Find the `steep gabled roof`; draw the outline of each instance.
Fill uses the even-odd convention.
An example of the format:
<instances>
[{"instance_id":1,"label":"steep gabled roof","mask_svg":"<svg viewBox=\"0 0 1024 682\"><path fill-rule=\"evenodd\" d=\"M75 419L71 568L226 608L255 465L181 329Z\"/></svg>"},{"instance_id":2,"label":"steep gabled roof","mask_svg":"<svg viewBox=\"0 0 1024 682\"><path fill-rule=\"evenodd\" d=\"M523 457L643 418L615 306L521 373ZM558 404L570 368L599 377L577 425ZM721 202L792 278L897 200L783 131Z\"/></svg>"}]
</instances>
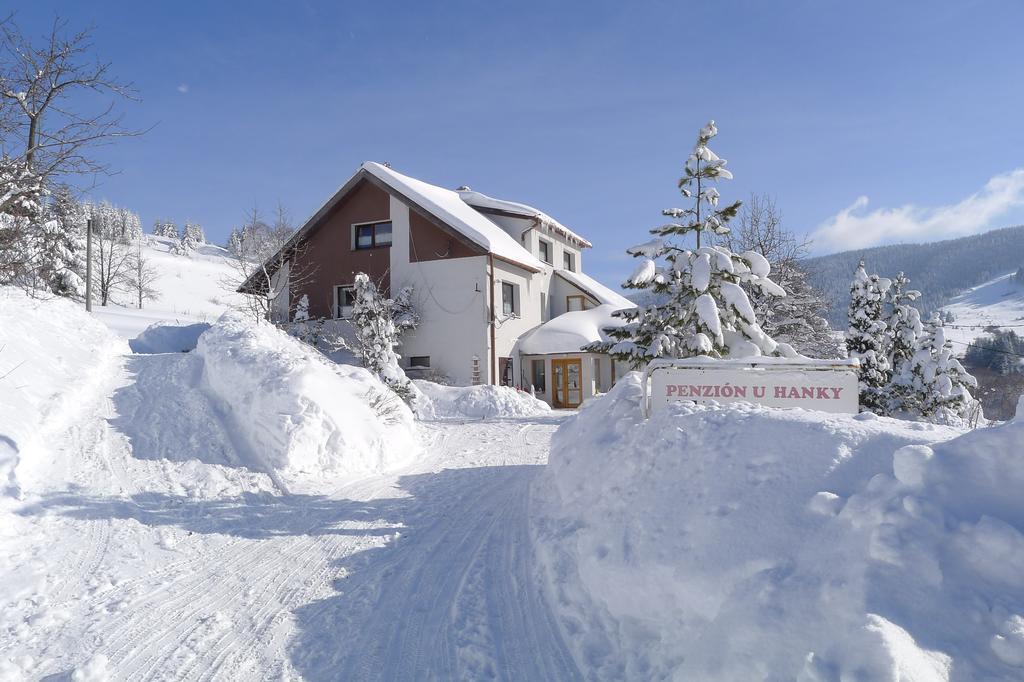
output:
<instances>
[{"instance_id":1,"label":"steep gabled roof","mask_svg":"<svg viewBox=\"0 0 1024 682\"><path fill-rule=\"evenodd\" d=\"M547 214L531 206L522 203L494 198L479 192L464 187L458 190L459 195L464 202L475 208L500 214L533 219L538 226L560 235L569 241L583 248L591 248L592 244L586 239L568 228Z\"/></svg>"},{"instance_id":2,"label":"steep gabled roof","mask_svg":"<svg viewBox=\"0 0 1024 682\"><path fill-rule=\"evenodd\" d=\"M443 229L499 259L533 272L541 272L544 266L540 261L496 224L463 202L457 193L404 175L376 162L364 162L356 172L306 221L277 253L270 257L264 265L271 272L276 271L279 253L294 250L360 182L369 181L402 200ZM257 271L239 287L238 291L245 293L258 287Z\"/></svg>"},{"instance_id":3,"label":"steep gabled roof","mask_svg":"<svg viewBox=\"0 0 1024 682\"><path fill-rule=\"evenodd\" d=\"M554 272L560 277L587 293L601 304L611 305L616 309L634 308L637 304L585 274L562 269L558 269Z\"/></svg>"},{"instance_id":4,"label":"steep gabled roof","mask_svg":"<svg viewBox=\"0 0 1024 682\"><path fill-rule=\"evenodd\" d=\"M458 193L399 173L390 168L376 162L365 162L362 168L389 187L393 193L428 212L488 252L504 260L539 272L544 266L541 262L499 226L464 202Z\"/></svg>"}]
</instances>

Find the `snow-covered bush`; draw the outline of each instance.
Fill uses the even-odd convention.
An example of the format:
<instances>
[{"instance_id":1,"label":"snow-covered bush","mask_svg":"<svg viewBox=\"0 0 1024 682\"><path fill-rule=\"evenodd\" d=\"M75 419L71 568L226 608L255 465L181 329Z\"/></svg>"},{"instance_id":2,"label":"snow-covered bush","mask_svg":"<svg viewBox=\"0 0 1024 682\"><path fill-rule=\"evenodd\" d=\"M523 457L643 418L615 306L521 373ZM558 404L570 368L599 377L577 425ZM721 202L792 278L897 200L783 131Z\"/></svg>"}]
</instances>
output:
<instances>
[{"instance_id":1,"label":"snow-covered bush","mask_svg":"<svg viewBox=\"0 0 1024 682\"><path fill-rule=\"evenodd\" d=\"M624 287L650 290L659 295L663 302L617 311L614 315L625 320L625 324L604 330L615 341L592 344L587 350L610 353L615 359L639 367L656 357L681 358L699 355L734 357L780 354L796 355L790 346L778 344L761 329L744 287L769 295L784 296L785 292L769 279L770 265L763 256L753 251L737 254L725 247L710 244L713 235L728 235L727 222L737 214L740 201L719 208L720 194L712 184L721 179L732 179L732 174L724 168L726 163L707 146L718 131L713 120L699 131L698 139L678 184L684 198L693 200L694 207L665 209L662 213L674 221L650 231L657 238L627 250L642 261ZM696 238L696 247L691 250L674 239Z\"/></svg>"},{"instance_id":2,"label":"snow-covered bush","mask_svg":"<svg viewBox=\"0 0 1024 682\"><path fill-rule=\"evenodd\" d=\"M411 383L417 393L416 404L417 415L423 419L472 419L525 417L543 414L552 411L549 405L525 392L506 386L483 385L471 386L447 386L425 380L416 380Z\"/></svg>"},{"instance_id":3,"label":"snow-covered bush","mask_svg":"<svg viewBox=\"0 0 1024 682\"><path fill-rule=\"evenodd\" d=\"M337 364L273 325L255 323L240 313L229 312L200 337L196 351L203 360L203 386L220 404L247 451L250 467L270 474L282 488L328 480L339 475L378 471L405 461L416 454L418 447L411 410L402 402L384 417L372 406L374 395L389 391L375 375L363 368Z\"/></svg>"},{"instance_id":4,"label":"snow-covered bush","mask_svg":"<svg viewBox=\"0 0 1024 682\"><path fill-rule=\"evenodd\" d=\"M605 397L587 405L556 432L548 464L531 491L538 553L572 651L597 679L843 680L848 679L927 680L1022 679L1024 673L1024 584L1018 568L1024 560L1024 404L1013 424L963 433L948 427L860 415L850 416L739 405L726 407L674 404L643 420L638 413L642 392L635 375L629 375Z\"/></svg>"},{"instance_id":5,"label":"snow-covered bush","mask_svg":"<svg viewBox=\"0 0 1024 682\"><path fill-rule=\"evenodd\" d=\"M376 374L388 386L406 402L412 402L414 396L409 380L399 365L399 355L394 351L399 342L399 333L393 313L395 301L382 296L373 281L364 273L357 273L354 280L355 296L351 320L355 333L355 351L365 367Z\"/></svg>"}]
</instances>

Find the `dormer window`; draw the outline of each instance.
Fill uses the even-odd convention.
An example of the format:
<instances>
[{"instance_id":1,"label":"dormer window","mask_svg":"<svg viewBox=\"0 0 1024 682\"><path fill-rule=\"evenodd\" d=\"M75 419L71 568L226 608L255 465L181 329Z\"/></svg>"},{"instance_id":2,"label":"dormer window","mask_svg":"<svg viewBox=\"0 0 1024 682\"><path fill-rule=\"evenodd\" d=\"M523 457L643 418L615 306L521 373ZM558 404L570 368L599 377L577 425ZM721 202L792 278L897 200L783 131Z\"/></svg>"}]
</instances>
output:
<instances>
[{"instance_id":1,"label":"dormer window","mask_svg":"<svg viewBox=\"0 0 1024 682\"><path fill-rule=\"evenodd\" d=\"M552 253L552 244L540 238L539 243L539 249L540 259L545 263L552 264L553 260Z\"/></svg>"},{"instance_id":2,"label":"dormer window","mask_svg":"<svg viewBox=\"0 0 1024 682\"><path fill-rule=\"evenodd\" d=\"M570 271L575 272L576 269L575 264L575 254L568 251L563 251L563 265L564 269Z\"/></svg>"}]
</instances>

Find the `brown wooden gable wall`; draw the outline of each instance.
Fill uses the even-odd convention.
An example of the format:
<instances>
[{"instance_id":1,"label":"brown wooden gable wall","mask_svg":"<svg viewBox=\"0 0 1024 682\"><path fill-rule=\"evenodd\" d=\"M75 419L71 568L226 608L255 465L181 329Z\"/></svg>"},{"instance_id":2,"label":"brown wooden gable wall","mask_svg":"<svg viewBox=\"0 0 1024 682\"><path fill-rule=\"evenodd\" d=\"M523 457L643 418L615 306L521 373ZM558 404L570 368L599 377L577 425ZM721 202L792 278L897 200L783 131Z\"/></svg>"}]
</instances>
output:
<instances>
[{"instance_id":1,"label":"brown wooden gable wall","mask_svg":"<svg viewBox=\"0 0 1024 682\"><path fill-rule=\"evenodd\" d=\"M356 273L365 272L373 278L388 296L390 289L390 247L354 250L352 224L390 220L390 196L386 191L369 182L363 180L329 213L304 241L294 259L292 267L292 281L301 280L291 287L289 294L293 307L304 293L308 296L310 317L333 317L334 286L352 284Z\"/></svg>"},{"instance_id":2,"label":"brown wooden gable wall","mask_svg":"<svg viewBox=\"0 0 1024 682\"><path fill-rule=\"evenodd\" d=\"M412 208L409 212L410 233L409 238L409 254L410 262L415 262L468 257L481 255L487 252L482 248L473 246L445 231Z\"/></svg>"}]
</instances>

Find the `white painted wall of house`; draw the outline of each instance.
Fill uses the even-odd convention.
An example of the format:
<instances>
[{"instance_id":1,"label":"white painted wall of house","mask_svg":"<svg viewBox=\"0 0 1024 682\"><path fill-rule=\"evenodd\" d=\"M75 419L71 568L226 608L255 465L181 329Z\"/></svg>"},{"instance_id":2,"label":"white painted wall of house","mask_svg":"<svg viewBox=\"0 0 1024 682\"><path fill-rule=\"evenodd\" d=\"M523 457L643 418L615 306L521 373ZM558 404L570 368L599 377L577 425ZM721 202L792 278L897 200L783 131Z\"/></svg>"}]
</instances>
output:
<instances>
[{"instance_id":1,"label":"white painted wall of house","mask_svg":"<svg viewBox=\"0 0 1024 682\"><path fill-rule=\"evenodd\" d=\"M414 356L430 356L431 368L449 376L456 384L469 385L472 380L472 361L474 356L480 357L481 383L489 382L487 295L487 256L428 261L409 263L409 207L399 199L391 197L390 211L393 239L390 251L391 289L393 294L406 285L414 288L414 303L422 318L419 327L405 336L398 352L403 356L402 365L408 367L408 359Z\"/></svg>"}]
</instances>

